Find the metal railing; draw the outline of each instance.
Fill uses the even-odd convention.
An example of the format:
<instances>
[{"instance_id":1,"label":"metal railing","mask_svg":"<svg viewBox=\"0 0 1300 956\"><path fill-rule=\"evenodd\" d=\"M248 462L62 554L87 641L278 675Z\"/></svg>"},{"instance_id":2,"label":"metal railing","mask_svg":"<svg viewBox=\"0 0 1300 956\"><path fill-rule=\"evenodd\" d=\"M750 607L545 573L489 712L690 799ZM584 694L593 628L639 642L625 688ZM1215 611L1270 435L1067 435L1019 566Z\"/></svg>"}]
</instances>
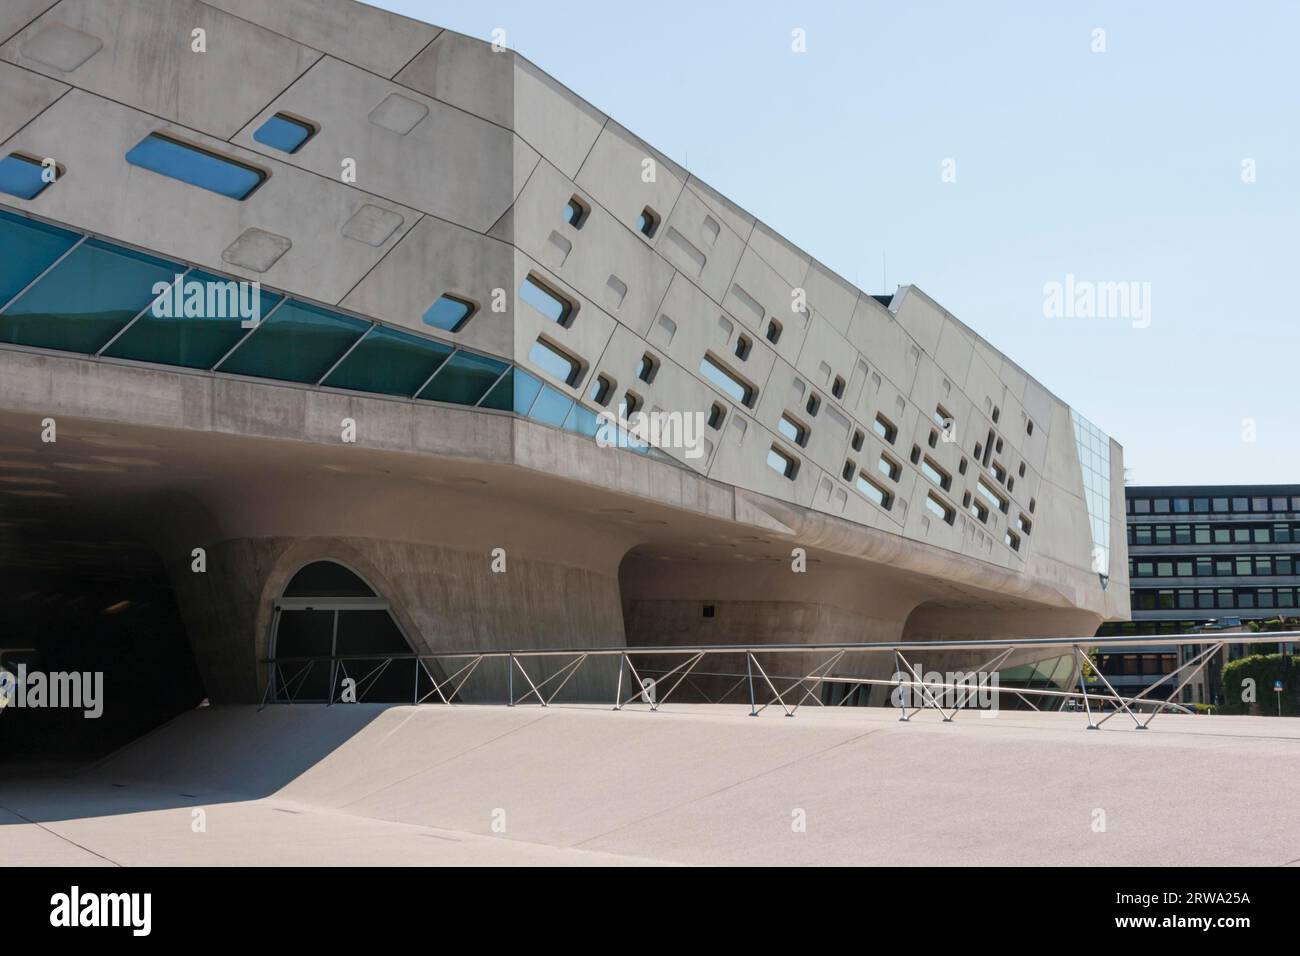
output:
<instances>
[{"instance_id":1,"label":"metal railing","mask_svg":"<svg viewBox=\"0 0 1300 956\"><path fill-rule=\"evenodd\" d=\"M790 718L810 701L822 707L841 706L855 698L858 688L880 686L908 692L897 706L905 723L924 710L937 710L948 723L979 694L1014 695L1034 710L1041 710L1028 697L1046 698L1061 707L1082 704L1090 730L1125 712L1139 730L1146 730L1157 715L1169 709L1194 712L1174 699L1226 645L1287 644L1300 638L1300 632L1231 633L1070 639L1066 638L839 644L697 645L472 651L425 654L357 654L266 659L267 677L262 703L296 703L316 667L328 672L328 697L313 702L362 702L396 662L413 661L412 704L438 702L448 705L461 701L465 686L486 661L499 661L506 666L506 707L532 702L547 708L588 661L618 659L612 710L643 702L656 712L687 681L707 703L722 703L739 691L754 717L775 704ZM1058 651L1072 659L1079 690L1006 686L999 683L925 681L908 655L983 652L988 658L968 675L992 673L1014 652L1035 650ZM1190 658L1134 695L1122 695L1088 658L1089 652L1155 646L1198 647ZM833 673L843 660L872 655L893 655L894 675L888 679ZM826 655L814 668L796 676L768 672L758 657L793 655ZM704 659L744 655L744 673L696 669ZM734 680L716 700L702 690L692 677ZM819 695L826 685L840 685L845 692L837 704L826 704ZM652 667L644 658L681 658L673 667ZM1182 675L1165 700L1147 696ZM1090 692L1084 671L1090 671L1108 693ZM338 694L342 681L351 679L354 695L347 700ZM558 664L546 677L540 675L538 660ZM1143 707L1151 709L1144 722L1137 714ZM521 691L516 695L515 674L522 678ZM624 694L625 673L633 679ZM909 696L919 697L920 704L908 704ZM672 680L661 695L658 687Z\"/></svg>"}]
</instances>

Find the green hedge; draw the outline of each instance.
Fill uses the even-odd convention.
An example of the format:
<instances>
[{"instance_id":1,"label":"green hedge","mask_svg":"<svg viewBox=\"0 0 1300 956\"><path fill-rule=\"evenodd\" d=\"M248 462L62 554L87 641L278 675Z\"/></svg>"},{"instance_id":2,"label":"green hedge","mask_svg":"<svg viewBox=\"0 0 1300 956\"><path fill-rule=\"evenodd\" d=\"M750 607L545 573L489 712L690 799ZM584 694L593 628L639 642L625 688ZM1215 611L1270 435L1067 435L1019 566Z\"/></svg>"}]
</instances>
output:
<instances>
[{"instance_id":1,"label":"green hedge","mask_svg":"<svg viewBox=\"0 0 1300 956\"><path fill-rule=\"evenodd\" d=\"M1254 620L1247 622L1247 629L1253 632L1295 631L1300 630L1300 618L1285 618L1281 616L1263 621Z\"/></svg>"},{"instance_id":2,"label":"green hedge","mask_svg":"<svg viewBox=\"0 0 1300 956\"><path fill-rule=\"evenodd\" d=\"M1297 680L1300 676L1300 668L1291 657L1277 654L1247 656L1227 663L1222 669L1222 681L1224 704L1217 712L1229 714L1244 714L1252 712L1251 705L1242 701L1243 681L1250 678L1255 680L1255 695L1259 713L1266 715L1278 715L1277 697L1281 697L1281 713L1285 716L1295 716L1300 709L1297 705ZM1273 691L1274 681L1283 680L1284 691L1280 696Z\"/></svg>"}]
</instances>

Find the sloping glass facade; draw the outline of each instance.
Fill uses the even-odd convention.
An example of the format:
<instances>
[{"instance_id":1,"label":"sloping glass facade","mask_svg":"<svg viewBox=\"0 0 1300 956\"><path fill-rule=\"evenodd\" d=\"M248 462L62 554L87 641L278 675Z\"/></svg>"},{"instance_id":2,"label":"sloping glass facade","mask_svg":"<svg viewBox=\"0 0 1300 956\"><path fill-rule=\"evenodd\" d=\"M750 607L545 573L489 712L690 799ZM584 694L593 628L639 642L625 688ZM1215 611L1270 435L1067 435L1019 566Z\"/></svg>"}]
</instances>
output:
<instances>
[{"instance_id":1,"label":"sloping glass facade","mask_svg":"<svg viewBox=\"0 0 1300 956\"><path fill-rule=\"evenodd\" d=\"M1072 418L1093 547L1093 570L1097 572L1104 588L1110 577L1110 438L1077 412L1072 410Z\"/></svg>"},{"instance_id":2,"label":"sloping glass facade","mask_svg":"<svg viewBox=\"0 0 1300 956\"><path fill-rule=\"evenodd\" d=\"M0 209L0 343L403 398L511 412L578 434L594 438L598 423L596 414L565 394L503 360L264 289L257 292L240 280L202 270ZM622 446L676 464L673 458L634 440Z\"/></svg>"}]
</instances>

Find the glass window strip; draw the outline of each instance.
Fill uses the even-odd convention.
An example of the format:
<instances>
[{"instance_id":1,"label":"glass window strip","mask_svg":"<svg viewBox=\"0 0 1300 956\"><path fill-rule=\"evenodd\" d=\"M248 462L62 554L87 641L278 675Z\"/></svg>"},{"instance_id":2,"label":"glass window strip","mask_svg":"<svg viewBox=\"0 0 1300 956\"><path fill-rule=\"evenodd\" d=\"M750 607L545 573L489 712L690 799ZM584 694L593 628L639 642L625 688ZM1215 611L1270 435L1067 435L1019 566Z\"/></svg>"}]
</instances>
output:
<instances>
[{"instance_id":1,"label":"glass window strip","mask_svg":"<svg viewBox=\"0 0 1300 956\"><path fill-rule=\"evenodd\" d=\"M261 318L257 326L245 330L238 340L209 367L198 371L215 372L264 324L272 318L280 308L296 302L310 306L314 305L273 289L262 289L263 294L277 295L277 301ZM75 241L19 290L7 301L0 305L0 313L4 313L11 305L33 289L67 258L93 236L80 230L65 229L69 234L76 235ZM198 270L197 266L187 263L176 263L183 270L174 277L167 291L156 296L94 354L98 358L138 322L163 296L171 294L177 283L183 281ZM316 383L291 383L318 388L366 338L376 328L389 327L372 319L362 319L370 324L365 330L321 377ZM512 373L519 374L518 367L507 361L504 368L477 400L474 407L481 407L486 398ZM417 393L424 391L456 354L479 355L498 361L504 360L485 353L454 347L454 351L421 386ZM133 247L110 240L102 240L105 244L130 252L136 251ZM33 221L59 230L64 227L37 219ZM214 276L230 281L245 281L213 272ZM518 413L530 418L532 408ZM429 337L421 337L442 344L440 339ZM332 311L331 306L314 306ZM223 373L244 378L240 373ZM156 254L141 250L142 254L152 256ZM536 397L530 405L536 404Z\"/></svg>"},{"instance_id":2,"label":"glass window strip","mask_svg":"<svg viewBox=\"0 0 1300 956\"><path fill-rule=\"evenodd\" d=\"M447 367L464 350L458 347L454 347L452 352L441 362L416 390L413 394L413 397L417 397L425 391L443 369ZM479 396L481 401L483 396Z\"/></svg>"},{"instance_id":3,"label":"glass window strip","mask_svg":"<svg viewBox=\"0 0 1300 956\"><path fill-rule=\"evenodd\" d=\"M77 241L51 263L0 308L0 314L4 314L10 306L21 299L49 274L53 270L87 241L88 235L83 233Z\"/></svg>"},{"instance_id":4,"label":"glass window strip","mask_svg":"<svg viewBox=\"0 0 1300 956\"><path fill-rule=\"evenodd\" d=\"M314 384L319 388L329 377L378 326L377 322L370 320L370 325L338 358Z\"/></svg>"},{"instance_id":5,"label":"glass window strip","mask_svg":"<svg viewBox=\"0 0 1300 956\"><path fill-rule=\"evenodd\" d=\"M213 365L207 371L214 371L220 368L222 364L244 344L248 339L254 333L274 315L277 310L292 300L289 296L285 295L271 308L266 315L261 318L257 325L246 330L245 334Z\"/></svg>"},{"instance_id":6,"label":"glass window strip","mask_svg":"<svg viewBox=\"0 0 1300 956\"><path fill-rule=\"evenodd\" d=\"M34 218L19 216L18 218L55 229L60 229L76 237L72 244L32 278L8 300L0 305L0 314L4 313L12 303L16 302L36 286L89 239L96 238L91 234ZM284 292L264 287L261 293L277 296L277 301L261 318L257 326L247 329L237 342L205 370L212 371L219 368L261 325L269 320L284 305L297 302L306 305L315 305L293 297ZM180 278L174 278L167 291L156 296L94 354L97 357L103 357L104 353L124 334L130 330L162 297L170 293L178 281L182 282L200 269L197 265L182 262L177 264L184 270L177 274ZM363 334L335 364L339 365L373 328L380 327L387 328L391 327L372 319L362 318L371 324ZM476 404L477 408L490 392L510 373L514 366L507 361L506 366ZM137 250L132 246L105 239L102 243L129 252L139 252L144 255L153 256L158 254L145 250ZM455 346L452 355L462 351L468 355L479 355L497 361L506 361L486 353L481 353ZM421 387L421 392L452 357L449 355L447 360L442 363L431 377ZM247 281L213 272L214 277L234 282ZM443 344L440 339L426 336L418 336L432 342ZM335 368L331 367L316 385L320 385ZM321 305L316 307L334 311L331 306ZM171 367L184 367L161 363ZM234 375L239 373L226 373Z\"/></svg>"},{"instance_id":7,"label":"glass window strip","mask_svg":"<svg viewBox=\"0 0 1300 956\"><path fill-rule=\"evenodd\" d=\"M167 289L156 296L125 325L106 342L94 355L101 358L106 351L144 315L148 312L162 299L170 295L178 283L183 283L186 277L195 270L191 267L186 267L184 272L177 275Z\"/></svg>"},{"instance_id":8,"label":"glass window strip","mask_svg":"<svg viewBox=\"0 0 1300 956\"><path fill-rule=\"evenodd\" d=\"M484 392L474 407L481 407L483 403L487 398L501 383L503 379L511 373L515 366L511 363L507 363L506 368L502 371L498 377Z\"/></svg>"}]
</instances>

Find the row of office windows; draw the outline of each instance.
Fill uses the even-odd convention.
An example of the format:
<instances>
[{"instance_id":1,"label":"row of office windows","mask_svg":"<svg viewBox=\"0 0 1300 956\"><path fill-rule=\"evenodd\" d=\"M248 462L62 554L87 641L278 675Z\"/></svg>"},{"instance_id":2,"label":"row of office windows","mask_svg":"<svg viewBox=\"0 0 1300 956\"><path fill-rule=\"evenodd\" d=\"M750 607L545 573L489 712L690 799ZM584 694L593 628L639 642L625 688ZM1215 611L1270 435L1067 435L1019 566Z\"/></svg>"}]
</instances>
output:
<instances>
[{"instance_id":1,"label":"row of office windows","mask_svg":"<svg viewBox=\"0 0 1300 956\"><path fill-rule=\"evenodd\" d=\"M1287 576L1295 574L1300 555L1283 554L1279 555L1241 555L1185 557L1152 559L1130 558L1130 574L1131 578L1150 577L1217 577Z\"/></svg>"},{"instance_id":2,"label":"row of office windows","mask_svg":"<svg viewBox=\"0 0 1300 956\"><path fill-rule=\"evenodd\" d=\"M1297 588L1229 588L1199 589L1134 589L1131 593L1133 611L1157 610L1266 609L1296 607Z\"/></svg>"},{"instance_id":3,"label":"row of office windows","mask_svg":"<svg viewBox=\"0 0 1300 956\"><path fill-rule=\"evenodd\" d=\"M1101 673L1108 676L1162 676L1175 670L1178 665L1176 652L1130 653L1099 653L1094 656L1094 662Z\"/></svg>"},{"instance_id":4,"label":"row of office windows","mask_svg":"<svg viewBox=\"0 0 1300 956\"><path fill-rule=\"evenodd\" d=\"M1127 513L1132 514L1232 513L1267 513L1300 512L1300 495L1270 495L1266 496L1202 496L1137 498L1131 497L1127 499Z\"/></svg>"},{"instance_id":5,"label":"row of office windows","mask_svg":"<svg viewBox=\"0 0 1300 956\"><path fill-rule=\"evenodd\" d=\"M1270 524L1258 524L1218 526L1206 525L1156 525L1128 524L1128 544L1133 545L1208 544L1249 544L1300 543L1300 523L1277 522Z\"/></svg>"}]
</instances>

